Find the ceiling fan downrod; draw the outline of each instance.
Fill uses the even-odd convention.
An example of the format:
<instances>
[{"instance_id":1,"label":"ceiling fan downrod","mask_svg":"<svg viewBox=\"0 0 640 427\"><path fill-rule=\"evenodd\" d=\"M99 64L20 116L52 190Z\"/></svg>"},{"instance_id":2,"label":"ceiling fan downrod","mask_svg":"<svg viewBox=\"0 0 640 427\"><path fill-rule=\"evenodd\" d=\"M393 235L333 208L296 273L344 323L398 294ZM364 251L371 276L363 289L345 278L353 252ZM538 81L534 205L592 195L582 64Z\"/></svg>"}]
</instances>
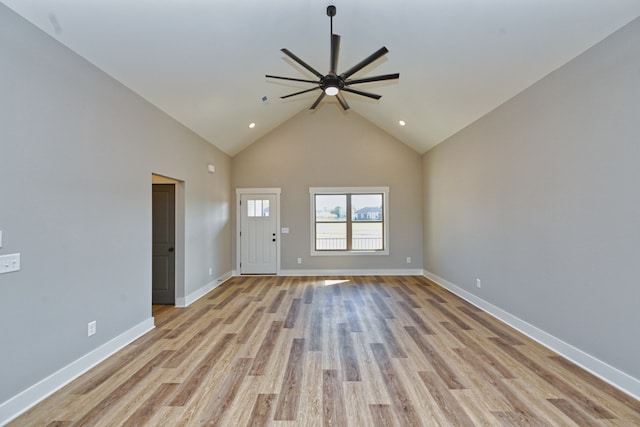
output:
<instances>
[{"instance_id":1,"label":"ceiling fan downrod","mask_svg":"<svg viewBox=\"0 0 640 427\"><path fill-rule=\"evenodd\" d=\"M329 15L330 19L330 34L333 35L333 18L336 14L337 11L335 6L333 5L328 5L326 12L328 17Z\"/></svg>"}]
</instances>

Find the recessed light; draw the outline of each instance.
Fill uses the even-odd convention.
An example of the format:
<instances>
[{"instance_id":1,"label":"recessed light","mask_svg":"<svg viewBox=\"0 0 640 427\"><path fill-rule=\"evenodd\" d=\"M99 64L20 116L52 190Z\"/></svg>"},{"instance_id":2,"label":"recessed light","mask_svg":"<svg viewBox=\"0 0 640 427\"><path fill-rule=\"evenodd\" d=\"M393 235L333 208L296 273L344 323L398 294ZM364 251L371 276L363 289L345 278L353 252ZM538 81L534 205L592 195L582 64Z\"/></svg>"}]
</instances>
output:
<instances>
[{"instance_id":1,"label":"recessed light","mask_svg":"<svg viewBox=\"0 0 640 427\"><path fill-rule=\"evenodd\" d=\"M252 122L252 123L249 124L249 128L253 129L256 125L256 124Z\"/></svg>"},{"instance_id":2,"label":"recessed light","mask_svg":"<svg viewBox=\"0 0 640 427\"><path fill-rule=\"evenodd\" d=\"M398 124L401 126L405 126L406 124L406 122L402 120L399 120Z\"/></svg>"}]
</instances>

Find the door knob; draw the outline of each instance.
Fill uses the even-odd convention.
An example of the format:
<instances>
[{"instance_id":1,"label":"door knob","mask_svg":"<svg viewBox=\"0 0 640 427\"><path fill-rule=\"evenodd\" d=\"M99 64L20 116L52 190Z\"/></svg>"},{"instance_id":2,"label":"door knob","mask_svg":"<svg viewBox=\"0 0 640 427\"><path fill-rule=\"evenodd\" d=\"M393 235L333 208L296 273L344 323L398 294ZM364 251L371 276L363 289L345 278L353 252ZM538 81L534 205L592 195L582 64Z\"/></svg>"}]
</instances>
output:
<instances>
[{"instance_id":1,"label":"door knob","mask_svg":"<svg viewBox=\"0 0 640 427\"><path fill-rule=\"evenodd\" d=\"M173 252L174 250L173 246L172 248L171 246L169 249L168 247L168 252Z\"/></svg>"}]
</instances>

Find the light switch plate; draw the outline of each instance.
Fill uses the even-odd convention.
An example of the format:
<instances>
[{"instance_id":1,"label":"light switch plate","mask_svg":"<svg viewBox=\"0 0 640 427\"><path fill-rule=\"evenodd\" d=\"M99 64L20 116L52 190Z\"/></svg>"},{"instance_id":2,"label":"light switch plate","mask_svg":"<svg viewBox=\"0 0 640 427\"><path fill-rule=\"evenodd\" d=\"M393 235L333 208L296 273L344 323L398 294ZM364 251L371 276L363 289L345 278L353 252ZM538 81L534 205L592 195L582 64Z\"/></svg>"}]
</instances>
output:
<instances>
[{"instance_id":1,"label":"light switch plate","mask_svg":"<svg viewBox=\"0 0 640 427\"><path fill-rule=\"evenodd\" d=\"M0 230L0 248L2 248L2 230Z\"/></svg>"},{"instance_id":2,"label":"light switch plate","mask_svg":"<svg viewBox=\"0 0 640 427\"><path fill-rule=\"evenodd\" d=\"M11 254L5 255L0 256L0 274L12 272L20 270L20 254L19 253L15 254Z\"/></svg>"}]
</instances>

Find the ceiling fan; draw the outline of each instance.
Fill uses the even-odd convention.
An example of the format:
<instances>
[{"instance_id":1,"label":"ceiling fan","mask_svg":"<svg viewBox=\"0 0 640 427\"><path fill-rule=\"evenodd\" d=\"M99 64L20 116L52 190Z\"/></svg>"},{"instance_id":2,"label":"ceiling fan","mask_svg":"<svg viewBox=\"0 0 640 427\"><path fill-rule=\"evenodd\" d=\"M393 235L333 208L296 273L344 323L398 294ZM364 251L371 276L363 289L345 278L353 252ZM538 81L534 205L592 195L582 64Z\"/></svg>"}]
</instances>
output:
<instances>
[{"instance_id":1,"label":"ceiling fan","mask_svg":"<svg viewBox=\"0 0 640 427\"><path fill-rule=\"evenodd\" d=\"M264 76L270 78L316 84L315 87L286 95L280 98L283 99L310 92L320 89L323 90L316 100L309 109L315 109L326 95L335 96L338 101L344 110L348 110L350 108L343 95L342 91L348 92L378 100L382 96L375 94L362 91L352 88L351 85L387 80L398 79L399 73L381 75L370 77L355 79L350 79L351 76L383 56L389 51L385 46L381 48L348 70L340 74L337 73L339 49L340 45L340 36L333 33L332 17L336 15L336 6L329 5L326 12L331 21L331 38L330 69L326 76L322 74L284 47L281 51L286 55L316 76L319 80L311 80L277 76L271 75Z\"/></svg>"}]
</instances>

